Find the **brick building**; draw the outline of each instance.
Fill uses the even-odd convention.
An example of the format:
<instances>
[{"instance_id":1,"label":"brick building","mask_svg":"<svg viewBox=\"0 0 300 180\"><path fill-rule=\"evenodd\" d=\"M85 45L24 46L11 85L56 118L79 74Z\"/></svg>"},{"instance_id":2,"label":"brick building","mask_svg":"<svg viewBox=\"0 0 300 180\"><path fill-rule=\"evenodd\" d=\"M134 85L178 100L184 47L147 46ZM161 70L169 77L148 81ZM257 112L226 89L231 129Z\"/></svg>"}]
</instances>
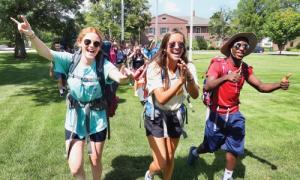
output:
<instances>
[{"instance_id":1,"label":"brick building","mask_svg":"<svg viewBox=\"0 0 300 180\"><path fill-rule=\"evenodd\" d=\"M158 39L162 39L165 33L174 29L180 30L185 36L187 40L190 36L190 17L188 16L181 17L177 17L166 14L162 14L158 16L158 32L155 32L155 25L156 17L153 17L148 28L146 28L145 35L148 39L154 39L155 37L155 33L157 33L157 35ZM196 14L194 12L193 23L193 33L192 38L202 37L207 40L209 40L210 36L208 32L209 20L194 15Z\"/></svg>"}]
</instances>

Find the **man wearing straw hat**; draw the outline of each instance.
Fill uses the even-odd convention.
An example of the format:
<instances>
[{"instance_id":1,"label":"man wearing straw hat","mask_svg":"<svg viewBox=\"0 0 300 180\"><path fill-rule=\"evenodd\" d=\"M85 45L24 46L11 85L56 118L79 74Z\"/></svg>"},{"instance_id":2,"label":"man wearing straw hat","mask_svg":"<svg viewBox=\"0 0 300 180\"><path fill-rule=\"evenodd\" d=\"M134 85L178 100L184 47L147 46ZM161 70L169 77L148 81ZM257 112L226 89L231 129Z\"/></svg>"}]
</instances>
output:
<instances>
[{"instance_id":1,"label":"man wearing straw hat","mask_svg":"<svg viewBox=\"0 0 300 180\"><path fill-rule=\"evenodd\" d=\"M254 33L238 33L231 37L221 48L221 53L225 55L225 58L215 58L212 60L207 73L206 83L203 88L213 93L211 103L209 106L210 111L207 118L203 142L198 147L192 146L189 151L188 162L189 165L194 165L195 160L199 159L199 154L210 152L214 152L220 149L226 151L226 165L223 180L233 179L232 178L233 171L236 165L237 158L244 153L245 127L245 119L239 110L239 102L240 91L243 86L245 80L253 87L260 92L267 93L280 89L287 90L289 86L288 77L283 78L279 83L263 83L254 75L252 67L243 62L243 58L253 52L254 49L257 43L257 39Z\"/></svg>"}]
</instances>

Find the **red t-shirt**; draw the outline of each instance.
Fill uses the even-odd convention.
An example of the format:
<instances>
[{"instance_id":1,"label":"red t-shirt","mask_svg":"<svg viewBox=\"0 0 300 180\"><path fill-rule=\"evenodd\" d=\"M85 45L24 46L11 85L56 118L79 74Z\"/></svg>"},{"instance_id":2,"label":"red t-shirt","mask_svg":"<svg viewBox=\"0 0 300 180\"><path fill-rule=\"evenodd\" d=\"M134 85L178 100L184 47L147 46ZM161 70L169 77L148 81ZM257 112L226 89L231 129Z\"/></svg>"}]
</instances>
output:
<instances>
[{"instance_id":1,"label":"red t-shirt","mask_svg":"<svg viewBox=\"0 0 300 180\"><path fill-rule=\"evenodd\" d=\"M240 100L239 102L240 90L242 89L244 82L253 72L252 67L243 62L242 65L241 77L239 81L237 82L226 81L224 82L215 89L213 93L214 93L212 100L212 107L211 107L213 111L216 111L218 106L219 106L218 112L222 114L226 114L229 107L229 112L231 113L235 112L239 110L239 106ZM211 64L207 73L208 76L213 76L217 78L219 78L225 75L238 70L240 68L235 66L234 65L231 61L227 60L228 58L222 60L217 58L219 60L213 60L215 61Z\"/></svg>"}]
</instances>

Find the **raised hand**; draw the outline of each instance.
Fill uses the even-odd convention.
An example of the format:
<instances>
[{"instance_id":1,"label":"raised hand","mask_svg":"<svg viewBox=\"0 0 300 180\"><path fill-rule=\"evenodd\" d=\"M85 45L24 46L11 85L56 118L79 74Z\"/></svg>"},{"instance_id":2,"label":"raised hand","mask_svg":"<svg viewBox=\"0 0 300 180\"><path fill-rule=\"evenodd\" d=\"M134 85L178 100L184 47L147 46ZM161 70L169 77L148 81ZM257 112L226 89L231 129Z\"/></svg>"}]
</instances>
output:
<instances>
[{"instance_id":1,"label":"raised hand","mask_svg":"<svg viewBox=\"0 0 300 180\"><path fill-rule=\"evenodd\" d=\"M181 59L179 59L177 65L177 66L179 69L180 75L180 79L181 79L183 83L185 83L187 76L187 66L183 60Z\"/></svg>"},{"instance_id":2,"label":"raised hand","mask_svg":"<svg viewBox=\"0 0 300 180\"><path fill-rule=\"evenodd\" d=\"M15 19L11 17L10 18L11 20L17 24L18 29L20 33L24 33L26 36L30 36L34 35L34 32L33 32L29 23L25 17L26 16L21 15L17 17L20 17L23 21L24 22L20 22Z\"/></svg>"},{"instance_id":3,"label":"raised hand","mask_svg":"<svg viewBox=\"0 0 300 180\"><path fill-rule=\"evenodd\" d=\"M292 73L289 73L285 75L282 79L280 83L280 88L284 90L287 90L289 87L289 78L291 77Z\"/></svg>"}]
</instances>

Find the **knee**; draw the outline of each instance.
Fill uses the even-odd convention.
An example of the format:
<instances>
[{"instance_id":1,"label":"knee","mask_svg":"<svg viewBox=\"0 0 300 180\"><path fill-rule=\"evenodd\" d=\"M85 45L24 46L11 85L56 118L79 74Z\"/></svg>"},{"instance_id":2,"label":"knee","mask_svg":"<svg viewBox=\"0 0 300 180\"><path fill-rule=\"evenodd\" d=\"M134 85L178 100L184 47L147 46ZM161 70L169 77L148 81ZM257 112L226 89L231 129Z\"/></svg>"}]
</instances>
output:
<instances>
[{"instance_id":1,"label":"knee","mask_svg":"<svg viewBox=\"0 0 300 180\"><path fill-rule=\"evenodd\" d=\"M156 165L159 170L163 170L167 167L168 163L168 160L166 159L163 159L159 160L156 164Z\"/></svg>"},{"instance_id":2,"label":"knee","mask_svg":"<svg viewBox=\"0 0 300 180\"><path fill-rule=\"evenodd\" d=\"M71 174L74 178L75 177L82 175L83 171L83 169L80 165L80 167L76 167L70 168Z\"/></svg>"},{"instance_id":3,"label":"knee","mask_svg":"<svg viewBox=\"0 0 300 180\"><path fill-rule=\"evenodd\" d=\"M90 156L91 165L95 167L101 166L101 158L98 156Z\"/></svg>"}]
</instances>

